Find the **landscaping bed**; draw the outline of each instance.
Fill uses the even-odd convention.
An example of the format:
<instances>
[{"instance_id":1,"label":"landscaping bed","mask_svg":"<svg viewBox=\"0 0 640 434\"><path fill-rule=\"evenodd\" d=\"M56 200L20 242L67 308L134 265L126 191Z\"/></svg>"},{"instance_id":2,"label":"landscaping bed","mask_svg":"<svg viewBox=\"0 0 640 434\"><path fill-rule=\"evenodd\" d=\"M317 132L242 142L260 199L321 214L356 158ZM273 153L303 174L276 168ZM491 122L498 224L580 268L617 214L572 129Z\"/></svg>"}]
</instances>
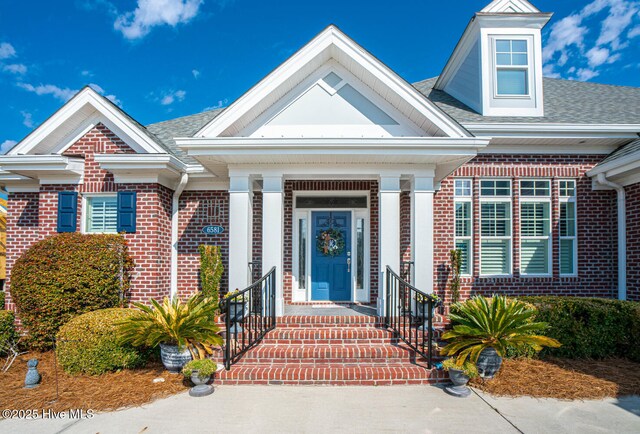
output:
<instances>
[{"instance_id":1,"label":"landscaping bed","mask_svg":"<svg viewBox=\"0 0 640 434\"><path fill-rule=\"evenodd\" d=\"M50 409L58 411L73 409L104 411L115 410L120 408L140 406L158 399L182 392L187 390L183 374L172 374L165 370L160 362L150 362L143 368L106 373L99 376L80 375L72 376L67 374L57 365L58 385L58 397L56 401L56 380L53 351L42 353L31 353L22 355L16 359L7 373L0 372L0 407L7 409ZM27 359L35 358L39 360L38 369L42 377L42 382L38 387L31 389L24 389ZM164 382L153 383L155 378L164 378Z\"/></svg>"},{"instance_id":2,"label":"landscaping bed","mask_svg":"<svg viewBox=\"0 0 640 434\"><path fill-rule=\"evenodd\" d=\"M578 360L553 358L541 360L523 358L519 359L505 360L501 369L494 379L485 381L480 378L476 378L470 381L470 385L491 394L501 396L528 396L540 398L551 398L571 400L580 399L599 399L632 395L640 395L640 363L618 358L614 358L599 360L582 359Z\"/></svg>"}]
</instances>

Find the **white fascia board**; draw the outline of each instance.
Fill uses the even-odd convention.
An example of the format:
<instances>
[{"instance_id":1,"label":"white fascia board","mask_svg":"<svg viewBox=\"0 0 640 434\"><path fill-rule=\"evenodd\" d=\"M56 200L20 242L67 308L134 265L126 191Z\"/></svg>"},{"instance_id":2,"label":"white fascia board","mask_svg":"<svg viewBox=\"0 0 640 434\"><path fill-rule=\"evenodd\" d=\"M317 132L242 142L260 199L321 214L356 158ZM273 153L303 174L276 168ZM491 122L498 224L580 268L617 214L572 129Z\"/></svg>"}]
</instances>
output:
<instances>
[{"instance_id":1,"label":"white fascia board","mask_svg":"<svg viewBox=\"0 0 640 434\"><path fill-rule=\"evenodd\" d=\"M84 170L84 160L60 155L8 155L0 157L0 170L1 170L38 179L43 176L57 176L82 177Z\"/></svg>"},{"instance_id":2,"label":"white fascia board","mask_svg":"<svg viewBox=\"0 0 640 434\"><path fill-rule=\"evenodd\" d=\"M538 13L542 12L529 2L525 0L495 0L482 9L481 12L486 13L512 13L507 11L510 7L517 12L522 13Z\"/></svg>"},{"instance_id":3,"label":"white fascia board","mask_svg":"<svg viewBox=\"0 0 640 434\"><path fill-rule=\"evenodd\" d=\"M283 166L252 164L229 164L229 176L248 177L258 174L263 177L285 177L289 179L300 179L331 176L337 179L346 177L365 177L374 178L382 176L420 176L431 177L435 176L436 164L348 164L349 175L345 175L345 167L333 164L316 164L312 168L307 164L288 164Z\"/></svg>"},{"instance_id":4,"label":"white fascia board","mask_svg":"<svg viewBox=\"0 0 640 434\"><path fill-rule=\"evenodd\" d=\"M494 137L533 138L538 138L545 137L552 138L556 137L561 138L626 138L633 139L638 138L638 133L640 133L640 124L568 124L546 123L525 124L521 123L489 123L485 124L477 123L468 123L463 126L478 137L483 137L487 136Z\"/></svg>"},{"instance_id":5,"label":"white fascia board","mask_svg":"<svg viewBox=\"0 0 640 434\"><path fill-rule=\"evenodd\" d=\"M448 60L443 70L436 81L433 89L442 90L448 85L450 81L455 75L462 64L464 62L469 51L479 36L478 26L474 16L466 27L466 28Z\"/></svg>"},{"instance_id":6,"label":"white fascia board","mask_svg":"<svg viewBox=\"0 0 640 434\"><path fill-rule=\"evenodd\" d=\"M591 178L601 173L605 173L607 177L612 176L619 175L626 172L636 170L640 167L640 152L635 152L624 157L606 163L600 164L585 173Z\"/></svg>"},{"instance_id":7,"label":"white fascia board","mask_svg":"<svg viewBox=\"0 0 640 434\"><path fill-rule=\"evenodd\" d=\"M171 170L177 172L185 172L188 166L170 154L96 154L94 157L95 161L98 162L103 169L108 170L114 169L119 170L133 170L164 169Z\"/></svg>"},{"instance_id":8,"label":"white fascia board","mask_svg":"<svg viewBox=\"0 0 640 434\"><path fill-rule=\"evenodd\" d=\"M214 137L218 136L280 85L290 78L314 58L333 45L370 72L422 114L432 120L443 132L452 137L469 137L469 133L408 83L370 54L334 26L330 26L232 104L218 116L196 133L194 137Z\"/></svg>"},{"instance_id":9,"label":"white fascia board","mask_svg":"<svg viewBox=\"0 0 640 434\"><path fill-rule=\"evenodd\" d=\"M373 154L385 154L393 155L403 151L414 151L420 153L437 153L443 155L451 154L456 155L463 151L471 151L476 152L489 144L490 139L473 137L456 139L423 137L409 138L353 139L281 138L258 138L233 137L212 139L200 138L181 138L175 139L177 144L190 155L231 155L238 152L244 154L249 151L257 155L262 154L279 154L326 153Z\"/></svg>"},{"instance_id":10,"label":"white fascia board","mask_svg":"<svg viewBox=\"0 0 640 434\"><path fill-rule=\"evenodd\" d=\"M113 125L105 125L109 128L116 128L131 139L138 151L152 153L164 153L165 151L118 109L105 101L102 97L89 87L85 87L62 107L18 144L9 151L9 155L27 155L31 150L65 122L74 114L87 104L89 104Z\"/></svg>"}]
</instances>

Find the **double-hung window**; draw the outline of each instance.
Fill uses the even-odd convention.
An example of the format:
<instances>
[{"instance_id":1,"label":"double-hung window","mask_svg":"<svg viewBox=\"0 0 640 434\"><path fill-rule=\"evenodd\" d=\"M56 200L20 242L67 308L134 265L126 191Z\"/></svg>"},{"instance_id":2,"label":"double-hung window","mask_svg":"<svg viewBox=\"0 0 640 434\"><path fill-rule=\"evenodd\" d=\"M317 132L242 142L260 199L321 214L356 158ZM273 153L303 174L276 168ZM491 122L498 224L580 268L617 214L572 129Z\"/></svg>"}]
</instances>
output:
<instances>
[{"instance_id":1,"label":"double-hung window","mask_svg":"<svg viewBox=\"0 0 640 434\"><path fill-rule=\"evenodd\" d=\"M560 275L577 275L577 238L576 193L576 184L574 180L559 180L559 194L560 220L559 224L560 246Z\"/></svg>"},{"instance_id":2,"label":"double-hung window","mask_svg":"<svg viewBox=\"0 0 640 434\"><path fill-rule=\"evenodd\" d=\"M461 250L461 264L460 275L471 275L472 267L472 198L472 180L468 179L456 179L454 182L454 204L455 220L454 239L455 249Z\"/></svg>"},{"instance_id":3,"label":"double-hung window","mask_svg":"<svg viewBox=\"0 0 640 434\"><path fill-rule=\"evenodd\" d=\"M552 262L551 235L551 182L547 180L520 180L520 274L524 276L550 275Z\"/></svg>"},{"instance_id":4,"label":"double-hung window","mask_svg":"<svg viewBox=\"0 0 640 434\"><path fill-rule=\"evenodd\" d=\"M117 202L117 197L114 193L113 195L104 195L86 196L85 229L85 233L117 233L117 221L118 217Z\"/></svg>"},{"instance_id":5,"label":"double-hung window","mask_svg":"<svg viewBox=\"0 0 640 434\"><path fill-rule=\"evenodd\" d=\"M497 96L525 96L529 95L529 65L528 42L526 39L495 39L495 46L496 84L496 92Z\"/></svg>"},{"instance_id":6,"label":"double-hung window","mask_svg":"<svg viewBox=\"0 0 640 434\"><path fill-rule=\"evenodd\" d=\"M512 220L511 213L511 180L480 180L480 275L511 275Z\"/></svg>"}]
</instances>

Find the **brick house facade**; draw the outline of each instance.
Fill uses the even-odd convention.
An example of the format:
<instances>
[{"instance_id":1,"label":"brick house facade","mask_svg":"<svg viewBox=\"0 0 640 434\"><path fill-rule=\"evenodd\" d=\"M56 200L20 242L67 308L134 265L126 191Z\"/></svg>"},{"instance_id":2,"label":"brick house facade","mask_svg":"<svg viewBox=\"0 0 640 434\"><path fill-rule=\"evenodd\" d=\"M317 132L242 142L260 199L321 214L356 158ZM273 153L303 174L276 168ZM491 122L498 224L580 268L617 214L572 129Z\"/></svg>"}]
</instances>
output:
<instances>
[{"instance_id":1,"label":"brick house facade","mask_svg":"<svg viewBox=\"0 0 640 434\"><path fill-rule=\"evenodd\" d=\"M7 223L7 308L12 309L10 273L15 260L33 243L58 231L58 192L78 192L75 230L84 232L113 231L121 212L112 198L123 192L136 192L135 226L124 232L136 265L131 287L133 300L191 295L199 286L199 244L220 245L224 264L222 291L245 287L275 265L278 315L283 315L287 305L344 302L373 304L384 315L387 265L421 289L448 299L449 253L463 236L470 270L462 279L461 296L498 293L521 295L546 294L640 299L640 179L633 163L640 161L639 89L546 79L534 59L542 51L541 30L550 17L526 2L493 2L476 17L440 76L410 85L332 25L229 107L144 126L87 86L0 160L0 182L9 192ZM486 46L519 54L528 72L520 89L501 90L500 63L490 50L475 52L473 47ZM457 180L463 180L464 199L458 216ZM525 11L515 16L505 3L527 4ZM93 228L94 214L102 212L103 226ZM499 36L499 27L509 26L516 35ZM626 233L620 233L619 215L625 215ZM222 228L213 235L202 231L208 225ZM337 286L344 289L340 296L331 296Z\"/></svg>"}]
</instances>

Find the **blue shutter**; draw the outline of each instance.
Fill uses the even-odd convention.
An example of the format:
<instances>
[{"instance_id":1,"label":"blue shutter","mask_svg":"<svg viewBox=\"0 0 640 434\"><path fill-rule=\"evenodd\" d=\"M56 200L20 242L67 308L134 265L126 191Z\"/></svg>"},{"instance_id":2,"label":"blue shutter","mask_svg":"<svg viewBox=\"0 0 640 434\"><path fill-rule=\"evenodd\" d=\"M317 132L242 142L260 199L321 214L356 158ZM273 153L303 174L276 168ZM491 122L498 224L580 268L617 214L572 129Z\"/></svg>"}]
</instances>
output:
<instances>
[{"instance_id":1,"label":"blue shutter","mask_svg":"<svg viewBox=\"0 0 640 434\"><path fill-rule=\"evenodd\" d=\"M136 192L125 191L121 192L118 192L117 199L117 231L120 232L132 233L136 232Z\"/></svg>"},{"instance_id":2,"label":"blue shutter","mask_svg":"<svg viewBox=\"0 0 640 434\"><path fill-rule=\"evenodd\" d=\"M57 226L57 232L61 233L64 232L76 232L77 208L77 199L78 195L77 192L70 192L66 191L58 193L58 203Z\"/></svg>"}]
</instances>

